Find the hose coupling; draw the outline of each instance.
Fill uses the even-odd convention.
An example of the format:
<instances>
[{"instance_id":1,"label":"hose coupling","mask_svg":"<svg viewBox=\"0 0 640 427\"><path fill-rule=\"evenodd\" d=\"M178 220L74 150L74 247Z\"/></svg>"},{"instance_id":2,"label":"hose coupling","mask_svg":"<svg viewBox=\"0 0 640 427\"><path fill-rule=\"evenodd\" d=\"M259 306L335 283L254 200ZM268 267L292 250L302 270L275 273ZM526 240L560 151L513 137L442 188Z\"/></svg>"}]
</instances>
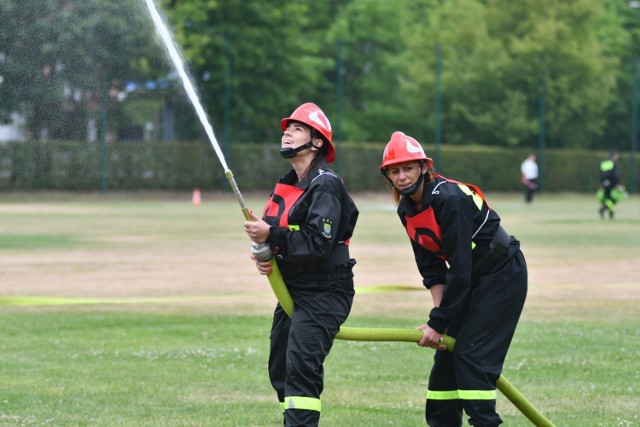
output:
<instances>
[{"instance_id":1,"label":"hose coupling","mask_svg":"<svg viewBox=\"0 0 640 427\"><path fill-rule=\"evenodd\" d=\"M267 243L259 243L251 242L251 253L255 256L257 260L263 262L272 260L273 255L272 251L270 247Z\"/></svg>"}]
</instances>

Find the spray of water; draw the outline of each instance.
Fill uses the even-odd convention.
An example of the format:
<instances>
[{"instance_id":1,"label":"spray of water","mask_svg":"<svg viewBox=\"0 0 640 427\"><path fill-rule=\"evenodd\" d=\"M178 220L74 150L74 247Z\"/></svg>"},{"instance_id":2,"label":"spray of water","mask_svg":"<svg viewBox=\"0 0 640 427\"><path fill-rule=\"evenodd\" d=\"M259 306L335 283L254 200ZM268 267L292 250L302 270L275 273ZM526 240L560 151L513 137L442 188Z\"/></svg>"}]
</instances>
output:
<instances>
[{"instance_id":1,"label":"spray of water","mask_svg":"<svg viewBox=\"0 0 640 427\"><path fill-rule=\"evenodd\" d=\"M195 110L200 121L203 126L210 141L224 170L225 175L239 203L244 216L246 220L253 220L252 216L244 200L231 171L227 165L223 154L214 133L213 128L203 107L194 85L186 69L185 63L163 17L159 13L154 0L144 0L151 17L157 33L161 40L172 63L177 71L187 95Z\"/></svg>"},{"instance_id":2,"label":"spray of water","mask_svg":"<svg viewBox=\"0 0 640 427\"><path fill-rule=\"evenodd\" d=\"M201 102L192 80L186 70L185 62L182 57L170 31L165 21L159 12L155 4L154 0L145 0L145 2L150 14L155 28L167 52L170 59L179 75L185 91L196 112L199 119L223 167L226 175L229 171L223 154L218 142L214 134L213 128Z\"/></svg>"}]
</instances>

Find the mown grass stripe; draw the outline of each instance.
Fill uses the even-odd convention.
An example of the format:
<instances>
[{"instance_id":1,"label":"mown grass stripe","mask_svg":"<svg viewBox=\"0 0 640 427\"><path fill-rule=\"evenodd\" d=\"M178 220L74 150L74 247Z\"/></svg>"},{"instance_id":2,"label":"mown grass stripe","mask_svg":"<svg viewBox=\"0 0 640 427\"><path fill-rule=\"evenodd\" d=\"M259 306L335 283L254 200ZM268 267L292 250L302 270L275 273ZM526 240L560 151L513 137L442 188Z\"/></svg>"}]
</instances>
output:
<instances>
[{"instance_id":1,"label":"mown grass stripe","mask_svg":"<svg viewBox=\"0 0 640 427\"><path fill-rule=\"evenodd\" d=\"M149 297L95 298L67 297L35 296L0 296L0 306L54 306L77 305L107 305L130 304L144 304L170 302L204 301L213 300L266 298L273 297L273 293L256 293L250 294L245 293L241 294L227 294L192 296ZM356 287L356 294L361 295L410 291L423 291L423 287L404 285L374 285ZM543 286L534 284L536 289L541 290L552 289L556 290L563 289L576 289L582 285L576 284L556 284ZM630 283L607 284L608 288L627 289L637 285Z\"/></svg>"},{"instance_id":2,"label":"mown grass stripe","mask_svg":"<svg viewBox=\"0 0 640 427\"><path fill-rule=\"evenodd\" d=\"M42 306L87 305L139 304L170 302L235 299L267 298L274 295L270 293L248 294L227 294L196 296L151 297L111 298L92 298L70 297L32 296L10 296L0 297L0 305L9 306ZM403 285L378 285L372 286L356 287L357 294L367 294L421 290L421 288Z\"/></svg>"}]
</instances>

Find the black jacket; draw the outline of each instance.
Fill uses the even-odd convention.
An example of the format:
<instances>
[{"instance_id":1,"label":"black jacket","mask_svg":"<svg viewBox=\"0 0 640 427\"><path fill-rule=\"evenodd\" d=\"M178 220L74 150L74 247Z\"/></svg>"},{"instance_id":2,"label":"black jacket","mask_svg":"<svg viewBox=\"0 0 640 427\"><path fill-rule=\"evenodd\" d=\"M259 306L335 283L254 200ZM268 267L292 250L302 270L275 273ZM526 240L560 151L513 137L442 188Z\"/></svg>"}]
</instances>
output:
<instances>
[{"instance_id":1,"label":"black jacket","mask_svg":"<svg viewBox=\"0 0 640 427\"><path fill-rule=\"evenodd\" d=\"M445 285L443 297L439 307L434 307L430 313L429 325L439 332L443 333L455 317L465 312L469 302L472 279L472 266L487 250L500 225L500 217L496 212L490 209L484 197L466 184L448 180L436 174L432 183L425 183L421 210L416 208L414 202L408 198L402 198L398 207L398 215L406 229L408 216L413 217L431 208L436 224L434 228L439 228L439 233L425 230L420 231L435 237L435 245L439 247L437 251L432 247L428 249L420 244L410 235L416 263L423 279L423 284L428 288L437 284Z\"/></svg>"},{"instance_id":2,"label":"black jacket","mask_svg":"<svg viewBox=\"0 0 640 427\"><path fill-rule=\"evenodd\" d=\"M359 213L341 178L327 167L323 160L309 172L307 177L298 183L295 170L291 170L281 178L265 208L263 219L272 227L267 241L274 253L283 277L344 264L350 261L348 246L349 240L353 234ZM281 188L298 193L286 203L278 194Z\"/></svg>"}]
</instances>

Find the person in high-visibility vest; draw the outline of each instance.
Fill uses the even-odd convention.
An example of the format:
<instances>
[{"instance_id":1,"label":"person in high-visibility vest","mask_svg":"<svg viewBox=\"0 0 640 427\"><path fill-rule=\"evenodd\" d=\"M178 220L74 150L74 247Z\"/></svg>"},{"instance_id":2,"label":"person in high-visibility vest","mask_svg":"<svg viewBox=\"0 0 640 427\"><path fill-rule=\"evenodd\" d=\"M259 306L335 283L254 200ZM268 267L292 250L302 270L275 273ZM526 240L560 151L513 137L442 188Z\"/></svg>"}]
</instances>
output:
<instances>
[{"instance_id":1,"label":"person in high-visibility vest","mask_svg":"<svg viewBox=\"0 0 640 427\"><path fill-rule=\"evenodd\" d=\"M620 183L618 159L619 156L617 150L611 150L607 160L602 161L600 164L600 181L603 192L601 196L599 197L601 205L599 209L600 218L605 218L605 213L608 212L609 219L613 219L615 214L617 198L613 197L613 193Z\"/></svg>"},{"instance_id":2,"label":"person in high-visibility vest","mask_svg":"<svg viewBox=\"0 0 640 427\"><path fill-rule=\"evenodd\" d=\"M436 351L427 391L425 413L427 424L431 426L461 426L463 409L473 426L497 426L503 422L496 411L496 383L501 374L506 356L526 299L528 280L527 266L518 241L501 226L499 214L490 207L481 190L476 186L449 179L433 172L433 162L425 153L419 142L402 132L394 132L385 148L380 170L389 181L400 219L408 234L424 286L430 290L433 302L428 321L419 327L424 333L418 345L446 350L442 343L443 333L456 339L454 352Z\"/></svg>"},{"instance_id":3,"label":"person in high-visibility vest","mask_svg":"<svg viewBox=\"0 0 640 427\"><path fill-rule=\"evenodd\" d=\"M323 363L343 322L347 319L355 295L352 269L355 263L349 253L349 242L354 230L359 213L341 178L326 165L336 159L336 151L331 141L332 135L330 122L320 108L312 103L305 103L280 122L282 134L280 155L291 163L293 168L280 179L264 209L262 219L253 214L253 221L245 222L244 227L250 239L257 243L267 243L274 254L280 272L294 303L290 318L279 303L275 309L270 337L269 377L282 405L284 426L318 426L321 410L320 396L323 390ZM253 257L260 273L266 275L272 272L271 262L260 262Z\"/></svg>"}]
</instances>

